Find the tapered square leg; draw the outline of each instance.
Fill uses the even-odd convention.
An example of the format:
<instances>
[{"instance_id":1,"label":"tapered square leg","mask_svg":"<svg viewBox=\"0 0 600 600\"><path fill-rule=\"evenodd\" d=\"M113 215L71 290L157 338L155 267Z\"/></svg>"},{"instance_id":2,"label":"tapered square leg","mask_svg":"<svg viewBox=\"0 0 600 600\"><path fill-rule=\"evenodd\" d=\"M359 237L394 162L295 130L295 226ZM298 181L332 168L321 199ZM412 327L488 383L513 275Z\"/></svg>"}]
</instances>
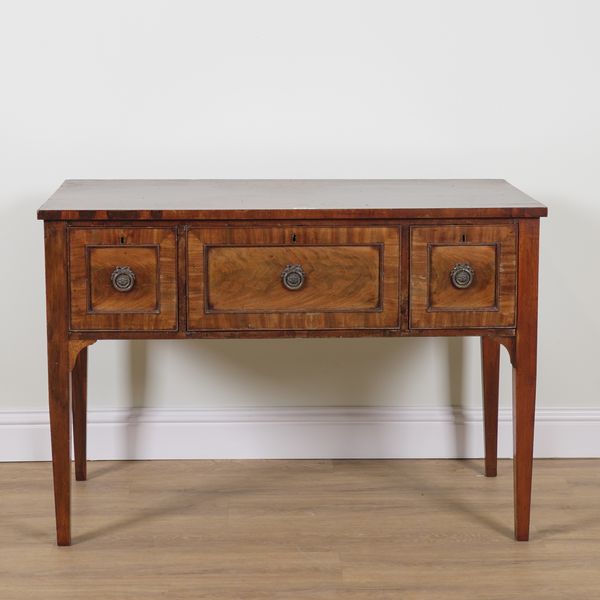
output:
<instances>
[{"instance_id":1,"label":"tapered square leg","mask_svg":"<svg viewBox=\"0 0 600 600\"><path fill-rule=\"evenodd\" d=\"M87 454L86 450L87 444L87 372L88 352L87 348L80 349L71 374L72 388L71 386L72 402L74 450L75 462L75 470L76 480L83 481L87 479Z\"/></svg>"},{"instance_id":2,"label":"tapered square leg","mask_svg":"<svg viewBox=\"0 0 600 600\"><path fill-rule=\"evenodd\" d=\"M57 539L58 546L70 545L71 541L70 507L71 479L70 427L70 387L68 363L61 364L59 356L63 353L58 349L48 348L49 364L54 362L49 390L49 405L55 504Z\"/></svg>"},{"instance_id":3,"label":"tapered square leg","mask_svg":"<svg viewBox=\"0 0 600 600\"><path fill-rule=\"evenodd\" d=\"M537 320L539 219L524 219L519 222L519 257L518 261L517 326L513 372L514 483L515 501L515 538L520 541L529 540L534 431L537 357Z\"/></svg>"},{"instance_id":4,"label":"tapered square leg","mask_svg":"<svg viewBox=\"0 0 600 600\"><path fill-rule=\"evenodd\" d=\"M56 521L57 543L62 546L71 545L71 513L70 499L71 495L70 420L70 376L68 330L68 301L66 268L67 262L66 226L64 222L45 222L45 254L46 268L48 388Z\"/></svg>"},{"instance_id":5,"label":"tapered square leg","mask_svg":"<svg viewBox=\"0 0 600 600\"><path fill-rule=\"evenodd\" d=\"M481 344L483 410L485 453L485 476L494 478L497 474L498 416L500 349L500 344L494 339L490 337L481 337Z\"/></svg>"},{"instance_id":6,"label":"tapered square leg","mask_svg":"<svg viewBox=\"0 0 600 600\"><path fill-rule=\"evenodd\" d=\"M527 364L522 364L513 369L513 402L514 436L514 468L515 504L515 538L520 541L527 541L529 537L531 495L532 489L532 476L535 406L535 365ZM529 359L522 362L530 363Z\"/></svg>"}]
</instances>

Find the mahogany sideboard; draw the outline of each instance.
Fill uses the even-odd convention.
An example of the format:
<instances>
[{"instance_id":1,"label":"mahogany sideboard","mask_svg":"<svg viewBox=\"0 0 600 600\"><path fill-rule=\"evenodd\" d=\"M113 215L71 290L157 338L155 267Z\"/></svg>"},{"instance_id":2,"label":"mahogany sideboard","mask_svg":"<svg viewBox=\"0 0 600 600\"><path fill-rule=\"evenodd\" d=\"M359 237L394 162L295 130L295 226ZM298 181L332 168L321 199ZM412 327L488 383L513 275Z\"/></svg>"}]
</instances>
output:
<instances>
[{"instance_id":1,"label":"mahogany sideboard","mask_svg":"<svg viewBox=\"0 0 600 600\"><path fill-rule=\"evenodd\" d=\"M150 339L402 336L477 336L481 338L486 476L496 476L500 345L507 349L513 368L515 538L529 539L536 378L539 222L548 209L502 180L67 180L37 213L44 222L46 279L49 401L57 536L58 545L71 544L70 494L71 486L71 409L72 415L76 480L86 480L87 346L101 339Z\"/></svg>"}]
</instances>

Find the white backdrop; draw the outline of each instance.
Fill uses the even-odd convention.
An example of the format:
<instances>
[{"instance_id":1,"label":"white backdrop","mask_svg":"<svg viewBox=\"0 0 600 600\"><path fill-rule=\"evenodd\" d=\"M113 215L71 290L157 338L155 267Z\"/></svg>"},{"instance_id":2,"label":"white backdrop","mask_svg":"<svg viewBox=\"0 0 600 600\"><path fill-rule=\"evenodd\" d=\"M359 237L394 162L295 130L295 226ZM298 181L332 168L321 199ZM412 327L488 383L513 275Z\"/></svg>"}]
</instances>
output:
<instances>
[{"instance_id":1,"label":"white backdrop","mask_svg":"<svg viewBox=\"0 0 600 600\"><path fill-rule=\"evenodd\" d=\"M541 455L600 454L599 277L600 49L600 3L590 1L310 1L26 1L12 0L0 4L0 248L1 252L0 423L0 458L39 458L47 455L45 432L46 384L42 228L34 212L65 178L458 178L503 177L550 207L542 226L539 380ZM478 340L375 339L363 340L104 342L90 348L90 409L110 411L92 415L92 456L108 456L104 436L112 436L112 455L162 455L149 437L151 426L177 438L187 431L191 439L174 454L186 456L364 454L348 441L363 431L368 446L368 421L382 422L391 414L398 427L375 455L448 455L480 452L479 428L454 427L448 407L457 407L460 419L477 421L480 399ZM255 422L266 423L265 435L291 421L304 424L283 434L279 445L260 445ZM503 355L502 408L510 407L509 364ZM212 426L221 448L212 453L201 432ZM507 422L502 429L504 454L510 451ZM420 446L408 445L408 431L416 431ZM190 428L166 426L187 418L193 422ZM237 448L245 434L253 451ZM323 439L337 439L335 452ZM455 443L437 443L452 433ZM246 423L242 435L232 424Z\"/></svg>"}]
</instances>

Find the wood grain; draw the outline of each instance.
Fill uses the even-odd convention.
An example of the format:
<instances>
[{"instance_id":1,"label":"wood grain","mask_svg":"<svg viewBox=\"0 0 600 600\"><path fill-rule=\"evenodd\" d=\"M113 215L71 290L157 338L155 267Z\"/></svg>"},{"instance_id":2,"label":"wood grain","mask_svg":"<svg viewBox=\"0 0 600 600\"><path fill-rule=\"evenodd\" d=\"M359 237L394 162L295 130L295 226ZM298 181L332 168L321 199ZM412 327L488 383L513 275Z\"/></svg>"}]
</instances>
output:
<instances>
[{"instance_id":1,"label":"wood grain","mask_svg":"<svg viewBox=\"0 0 600 600\"><path fill-rule=\"evenodd\" d=\"M177 330L177 229L170 227L131 227L100 227L94 228L74 227L69 229L71 328L75 330ZM114 290L111 280L112 271L119 266L130 266L136 275L134 288L126 293Z\"/></svg>"},{"instance_id":2,"label":"wood grain","mask_svg":"<svg viewBox=\"0 0 600 600\"><path fill-rule=\"evenodd\" d=\"M478 327L512 327L515 323L516 263L516 228L511 224L474 226L457 224L445 226L415 226L411 228L410 283L410 327L414 329L434 329ZM475 269L473 285L464 289L455 289L450 278L450 271L456 263L472 264Z\"/></svg>"},{"instance_id":3,"label":"wood grain","mask_svg":"<svg viewBox=\"0 0 600 600\"><path fill-rule=\"evenodd\" d=\"M482 336L481 342L482 384L485 455L485 473L487 477L495 477L497 473L498 418L499 394L500 343L494 338L487 336Z\"/></svg>"},{"instance_id":4,"label":"wood grain","mask_svg":"<svg viewBox=\"0 0 600 600\"><path fill-rule=\"evenodd\" d=\"M209 247L207 253L207 309L213 312L229 311L240 312L277 312L343 310L376 310L380 308L380 264L382 256L378 245L350 246L288 246ZM288 264L300 265L305 273L305 282L299 290L285 289L280 276Z\"/></svg>"},{"instance_id":5,"label":"wood grain","mask_svg":"<svg viewBox=\"0 0 600 600\"><path fill-rule=\"evenodd\" d=\"M483 335L496 336L500 339L507 339L508 344L515 332L515 328L459 328L439 330L406 330L395 327L394 328L362 329L303 329L223 330L212 329L187 331L180 330L175 332L163 331L71 331L69 336L71 340L86 340L92 338L96 340L159 339L179 340L190 339L259 339L330 338L415 337L454 337L458 336L469 337L479 337Z\"/></svg>"},{"instance_id":6,"label":"wood grain","mask_svg":"<svg viewBox=\"0 0 600 600\"><path fill-rule=\"evenodd\" d=\"M593 600L600 586L600 485L600 460L535 460L534 541L524 545L512 540L512 461L499 460L497 479L482 478L482 460L290 460L90 462L88 482L73 487L73 512L78 525L72 549L57 549L53 544L50 475L50 463L0 463L0 506L4 520L0 529L2 593L3 599L86 600L264 600L268 599L311 600L544 600Z\"/></svg>"},{"instance_id":7,"label":"wood grain","mask_svg":"<svg viewBox=\"0 0 600 600\"><path fill-rule=\"evenodd\" d=\"M188 232L188 326L190 330L211 329L304 329L394 327L399 324L398 291L399 265L399 231L394 228L373 227L223 228L191 228ZM307 274L305 287L291 292L282 285L280 275L286 264L301 263Z\"/></svg>"},{"instance_id":8,"label":"wood grain","mask_svg":"<svg viewBox=\"0 0 600 600\"><path fill-rule=\"evenodd\" d=\"M50 416L57 544L62 546L71 544L71 482L70 463L71 459L70 432L70 376L68 330L67 240L67 228L63 222L47 222L44 226L45 248L46 298L49 412Z\"/></svg>"},{"instance_id":9,"label":"wood grain","mask_svg":"<svg viewBox=\"0 0 600 600\"><path fill-rule=\"evenodd\" d=\"M546 216L547 208L503 180L457 180L67 180L38 212L38 218L49 220L219 220L274 219L403 218L504 218Z\"/></svg>"},{"instance_id":10,"label":"wood grain","mask_svg":"<svg viewBox=\"0 0 600 600\"><path fill-rule=\"evenodd\" d=\"M428 310L432 311L441 310L459 310L463 311L478 310L495 310L497 306L497 275L496 271L497 253L497 245L493 244L486 245L453 246L439 245L432 245L430 249L429 272L429 299ZM468 264L474 271L473 283L467 288L458 288L453 285L450 274L454 267L460 264Z\"/></svg>"},{"instance_id":11,"label":"wood grain","mask_svg":"<svg viewBox=\"0 0 600 600\"><path fill-rule=\"evenodd\" d=\"M514 453L515 521L515 535L517 540L527 541L529 537L532 478L537 363L537 322L538 300L539 225L539 220L521 220L519 224L518 292L517 301L518 320L515 345L516 363L513 367L513 407Z\"/></svg>"},{"instance_id":12,"label":"wood grain","mask_svg":"<svg viewBox=\"0 0 600 600\"><path fill-rule=\"evenodd\" d=\"M507 347L513 364L515 437L515 537L528 540L529 532L536 371L538 218L547 214L546 208L502 180L397 181L316 181L68 181L37 213L45 222L49 391L57 533L58 544L70 544L70 374L71 368L77 479L86 479L85 425L88 345L98 339L141 339L475 335L490 336L482 341L486 445L486 474L496 474L498 345ZM301 264L307 276L303 289L291 292L281 285L280 274L286 264ZM121 293L112 289L111 274L117 266L130 266L137 276L132 292ZM470 288L459 290L450 283L449 271L457 263L470 263L476 275Z\"/></svg>"},{"instance_id":13,"label":"wood grain","mask_svg":"<svg viewBox=\"0 0 600 600\"><path fill-rule=\"evenodd\" d=\"M160 309L159 295L160 291L159 245L151 246L99 246L88 247L87 255L89 279L89 305L88 310L89 314L108 313L158 313ZM131 269L135 276L134 288L126 292L117 291L112 284L111 277L115 269L120 266L125 266Z\"/></svg>"},{"instance_id":14,"label":"wood grain","mask_svg":"<svg viewBox=\"0 0 600 600\"><path fill-rule=\"evenodd\" d=\"M73 440L75 463L75 468L76 480L83 481L87 479L87 376L88 354L87 347L84 347L79 353L71 374L71 384L73 423Z\"/></svg>"},{"instance_id":15,"label":"wood grain","mask_svg":"<svg viewBox=\"0 0 600 600\"><path fill-rule=\"evenodd\" d=\"M68 343L69 363L69 369L72 371L75 367L76 361L80 352L85 348L93 344L97 341L95 338L87 339L73 339L70 334Z\"/></svg>"}]
</instances>

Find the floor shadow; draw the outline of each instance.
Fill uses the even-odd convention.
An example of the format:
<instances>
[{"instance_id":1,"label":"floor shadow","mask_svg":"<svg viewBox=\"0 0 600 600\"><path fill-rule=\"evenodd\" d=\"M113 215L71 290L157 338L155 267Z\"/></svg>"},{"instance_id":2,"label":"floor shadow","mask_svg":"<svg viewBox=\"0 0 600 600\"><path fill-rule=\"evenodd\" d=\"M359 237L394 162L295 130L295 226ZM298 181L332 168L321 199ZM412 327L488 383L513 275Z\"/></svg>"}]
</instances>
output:
<instances>
[{"instance_id":1,"label":"floor shadow","mask_svg":"<svg viewBox=\"0 0 600 600\"><path fill-rule=\"evenodd\" d=\"M561 534L578 533L592 529L596 532L600 526L600 513L596 516L590 517L589 516L579 519L563 523L541 528L535 530L534 534L536 538L551 538Z\"/></svg>"},{"instance_id":2,"label":"floor shadow","mask_svg":"<svg viewBox=\"0 0 600 600\"><path fill-rule=\"evenodd\" d=\"M119 471L128 468L129 460L120 460L116 461L110 461L107 465L98 466L106 461L92 461L92 466L88 465L87 481L88 480L99 478L107 474ZM73 483L77 485L77 482Z\"/></svg>"},{"instance_id":3,"label":"floor shadow","mask_svg":"<svg viewBox=\"0 0 600 600\"><path fill-rule=\"evenodd\" d=\"M198 511L204 503L212 508L216 495L225 505L230 500L238 500L244 496L256 494L268 489L272 489L273 481L270 465L262 469L253 469L243 476L235 475L225 487L222 480L214 488L210 483L206 484L206 477L200 478L198 484L189 484L178 490L160 494L157 504L145 508L141 507L129 516L118 518L82 533L74 537L74 543L81 543L118 532L141 523L171 515ZM421 508L425 512L429 503L434 511L442 504L445 510L467 515L470 520L477 521L484 527L494 531L508 539L513 539L512 526L500 521L493 512L485 512L486 507L482 505L476 507L461 500L456 497L456 490L446 489L440 482L419 476L414 469L400 468L398 472L398 487L407 487L406 478L410 478L409 489L420 490ZM344 469L355 468L361 470L367 486L377 486L380 480L376 471L371 472L364 464L372 461L359 460L344 460ZM290 477L308 477L307 472L300 472L277 470L277 485L283 490L287 489L286 479ZM552 534L559 532L563 527L551 529ZM353 491L348 489L348 497L350 502ZM459 461L461 466L467 466L467 461ZM122 461L126 465L131 465L131 461ZM407 461L396 461L401 465ZM453 461L447 461L450 468ZM361 490L357 489L357 498ZM536 534L540 537L543 531ZM188 482L194 478L188 477Z\"/></svg>"},{"instance_id":4,"label":"floor shadow","mask_svg":"<svg viewBox=\"0 0 600 600\"><path fill-rule=\"evenodd\" d=\"M261 476L260 469L254 469L243 476L235 475L229 483L229 487L224 487L222 480L215 488L205 484L207 477L199 477L197 487L191 484L170 493L161 492L159 503L149 508L142 508L136 509L136 514L126 517L117 519L73 537L73 543L81 543L122 530L142 522L146 523L151 520L174 514L183 514L187 511L197 511L203 503L212 506L216 495L223 502L232 499L238 499L244 496L258 493L272 485L272 478ZM277 484L284 490L287 478L295 474L279 470L277 474ZM124 468L131 466L132 461L120 461ZM111 470L105 468L105 473ZM267 473L270 467L266 467ZM188 481L194 479L190 477Z\"/></svg>"},{"instance_id":5,"label":"floor shadow","mask_svg":"<svg viewBox=\"0 0 600 600\"><path fill-rule=\"evenodd\" d=\"M411 485L417 487L421 490L423 498L441 498L444 506L452 511L468 515L470 519L477 521L487 528L495 531L505 537L513 539L513 532L512 527L501 522L494 517L494 513L488 512L484 512L478 508L474 509L472 505L466 504L456 497L456 493L451 491L447 492L439 482L415 475L414 470L412 470L410 475L406 473L402 476L411 478ZM466 467L475 472L480 472L474 460L448 461L449 465L453 462L459 462L462 467ZM482 477L481 480L483 485L486 478ZM401 487L402 482L398 483Z\"/></svg>"}]
</instances>

